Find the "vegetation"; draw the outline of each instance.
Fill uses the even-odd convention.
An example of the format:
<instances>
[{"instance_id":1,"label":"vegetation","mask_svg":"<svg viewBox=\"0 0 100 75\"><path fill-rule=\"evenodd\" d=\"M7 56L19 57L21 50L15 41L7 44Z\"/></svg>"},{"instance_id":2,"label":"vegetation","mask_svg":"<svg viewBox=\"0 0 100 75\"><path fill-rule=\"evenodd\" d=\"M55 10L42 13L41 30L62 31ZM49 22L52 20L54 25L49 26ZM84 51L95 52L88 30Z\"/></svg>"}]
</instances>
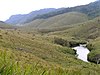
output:
<instances>
[{"instance_id":1,"label":"vegetation","mask_svg":"<svg viewBox=\"0 0 100 75\"><path fill-rule=\"evenodd\" d=\"M83 75L81 74L89 75L87 74L95 75L93 74L99 75L100 71L99 70L100 66L91 63L87 63L80 60L75 57L74 58L75 53L76 52L67 47L62 47L64 46L57 45L54 43L53 42L53 36L49 35L51 36L42 35L42 36L38 34L33 36L33 34L32 33L28 34L20 31L10 30L1 30L0 34L1 32L2 36L1 34L2 39L1 37L0 42L1 40L0 47L1 47L0 54L0 61L2 61L0 65L1 65L0 74L4 75L8 74L9 75L35 75L41 75L39 74L46 75L65 75L63 74L68 75L66 74L72 75L76 74ZM32 39L33 38L35 39Z\"/></svg>"},{"instance_id":2,"label":"vegetation","mask_svg":"<svg viewBox=\"0 0 100 75\"><path fill-rule=\"evenodd\" d=\"M97 60L93 60L97 57L98 59L99 56L98 55L100 51L99 48L100 50L99 44L100 46L100 41L99 43L100 37L99 39L100 35L99 32L100 34L100 28L99 30L100 26L100 21L99 23L100 17L98 17L94 19L87 22L81 23L77 25L71 25L73 26L68 29L63 30L50 33L52 35L56 35L60 37L68 37L68 41L70 36L70 39L75 40L84 40L88 42L88 45L87 46L90 51L91 51L88 56L89 56L88 59L90 61L97 63Z\"/></svg>"},{"instance_id":3,"label":"vegetation","mask_svg":"<svg viewBox=\"0 0 100 75\"><path fill-rule=\"evenodd\" d=\"M100 41L99 43L100 38L95 39L94 42L93 40L89 46L88 44L88 47L91 51L88 56L89 56L88 59L88 60L97 64L100 63L99 59L100 57L99 58L100 52Z\"/></svg>"},{"instance_id":4,"label":"vegetation","mask_svg":"<svg viewBox=\"0 0 100 75\"><path fill-rule=\"evenodd\" d=\"M58 29L62 27L66 27L65 26L74 24L81 23L87 21L88 21L88 19L87 15L77 12L71 12L67 13L59 15L46 19L38 19L33 21L29 23L26 23L24 27L23 26L23 30L25 28L33 30L34 29L32 28L37 29L43 32L50 31L54 29Z\"/></svg>"},{"instance_id":5,"label":"vegetation","mask_svg":"<svg viewBox=\"0 0 100 75\"><path fill-rule=\"evenodd\" d=\"M80 45L81 44L87 44L85 43L87 42L83 41L72 40L68 41L67 40L60 38L54 38L54 43L64 46L71 47L75 47Z\"/></svg>"},{"instance_id":6,"label":"vegetation","mask_svg":"<svg viewBox=\"0 0 100 75\"><path fill-rule=\"evenodd\" d=\"M35 34L33 37L33 33L28 33L17 30L7 30L1 29L0 33L2 38L0 40L0 62L1 60L0 67L0 74L3 75L7 75L5 74L12 75L35 75L55 75L68 75L66 74L72 75L77 74L81 75L84 74L88 75L89 74L93 75L95 74L99 75L99 65L96 65L91 63L87 63L80 60L75 57L75 51L68 47L64 47L60 45L55 44L54 41L54 36L50 35L45 35ZM35 39L32 39L33 38Z\"/></svg>"},{"instance_id":7,"label":"vegetation","mask_svg":"<svg viewBox=\"0 0 100 75\"><path fill-rule=\"evenodd\" d=\"M0 22L0 75L99 75L100 73L100 17L96 17L98 15L97 12L98 11L97 9L98 7L94 9L94 7L97 6L93 4L97 4L98 0L97 2L89 4L89 5L80 6L66 9L61 9L63 10L59 12L60 14L61 15L56 15L50 14L42 18L41 17L41 15L39 15L41 19L38 19L35 20L30 23L26 24L26 26L17 27L6 24L4 22ZM85 62L81 60L76 57L76 51L71 48L77 46L80 44L86 44L87 42L87 47L90 51L89 55L88 53L88 58L89 62ZM69 12L69 11L73 9L74 11L74 9L81 12L82 13L76 12ZM89 20L90 17L87 16L91 16L91 18L95 17L97 18ZM89 10L86 13L85 9ZM66 13L67 9L68 10L69 13ZM93 9L89 9L92 7L93 7ZM91 11L93 10L96 12ZM57 12L56 12L57 14L59 13Z\"/></svg>"}]
</instances>

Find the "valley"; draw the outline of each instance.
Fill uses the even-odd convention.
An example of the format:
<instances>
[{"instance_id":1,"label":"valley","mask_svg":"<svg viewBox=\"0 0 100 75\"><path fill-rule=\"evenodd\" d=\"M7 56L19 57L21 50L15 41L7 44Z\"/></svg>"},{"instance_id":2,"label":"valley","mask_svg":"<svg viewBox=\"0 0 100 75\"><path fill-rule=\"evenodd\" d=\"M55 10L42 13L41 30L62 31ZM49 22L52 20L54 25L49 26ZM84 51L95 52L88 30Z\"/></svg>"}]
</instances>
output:
<instances>
[{"instance_id":1,"label":"valley","mask_svg":"<svg viewBox=\"0 0 100 75\"><path fill-rule=\"evenodd\" d=\"M99 75L100 73L100 12L99 8L100 9L99 5L100 1L96 1L96 2L85 5L70 8L54 9L47 9L31 12L31 14L26 14L29 16L23 15L13 15L13 19L11 16L6 22L0 21L0 74L3 75ZM77 54L76 50L72 49L72 48L80 45L81 44L87 44L86 47L89 51L85 56L86 56L85 61L77 58L76 54ZM84 12L80 10L87 8L88 11ZM92 9L93 6L97 7L97 9ZM82 52L81 57L85 52L79 51ZM84 50L82 46L81 51L82 49ZM90 61L88 62L84 62L86 61ZM91 10L88 9L91 8ZM92 11L94 10L95 12Z\"/></svg>"}]
</instances>

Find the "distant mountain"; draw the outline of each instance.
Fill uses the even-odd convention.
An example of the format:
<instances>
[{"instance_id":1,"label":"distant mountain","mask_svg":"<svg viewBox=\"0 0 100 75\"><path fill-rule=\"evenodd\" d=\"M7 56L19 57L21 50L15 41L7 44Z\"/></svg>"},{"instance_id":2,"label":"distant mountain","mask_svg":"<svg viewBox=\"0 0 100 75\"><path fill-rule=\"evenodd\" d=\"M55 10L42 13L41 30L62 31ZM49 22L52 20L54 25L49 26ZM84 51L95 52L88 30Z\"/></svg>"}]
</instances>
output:
<instances>
[{"instance_id":1,"label":"distant mountain","mask_svg":"<svg viewBox=\"0 0 100 75\"><path fill-rule=\"evenodd\" d=\"M92 19L96 17L100 16L100 0L97 1L93 2L89 4L85 5L78 6L69 8L63 8L54 12L51 12L46 14L40 15L35 17L34 19L44 19L58 15L70 12L78 12L83 13L89 16L91 20Z\"/></svg>"},{"instance_id":2,"label":"distant mountain","mask_svg":"<svg viewBox=\"0 0 100 75\"><path fill-rule=\"evenodd\" d=\"M56 16L62 14L70 12L78 12L86 14L89 18L90 19L92 19L96 17L100 16L100 0L96 1L86 5L77 6L75 7L67 8L53 9L52 8L48 9L44 9L36 11L34 11L28 14L24 15L15 15L10 17L6 22L6 23L13 24L23 24L31 22L37 19L45 19Z\"/></svg>"},{"instance_id":3,"label":"distant mountain","mask_svg":"<svg viewBox=\"0 0 100 75\"><path fill-rule=\"evenodd\" d=\"M8 20L4 21L9 24L23 24L28 22L32 19L34 19L34 17L37 17L35 16L40 15L48 13L53 11L57 9L51 8L47 8L49 9L42 9L30 12L29 14L25 14L21 15L21 14L16 15L12 15Z\"/></svg>"}]
</instances>

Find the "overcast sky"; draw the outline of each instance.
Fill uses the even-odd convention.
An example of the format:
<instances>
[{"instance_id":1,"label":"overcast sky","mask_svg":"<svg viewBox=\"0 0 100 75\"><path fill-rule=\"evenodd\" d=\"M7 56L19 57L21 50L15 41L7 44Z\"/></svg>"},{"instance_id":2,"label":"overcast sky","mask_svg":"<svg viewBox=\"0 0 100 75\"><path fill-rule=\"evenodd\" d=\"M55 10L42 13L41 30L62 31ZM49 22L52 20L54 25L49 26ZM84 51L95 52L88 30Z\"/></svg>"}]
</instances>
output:
<instances>
[{"instance_id":1,"label":"overcast sky","mask_svg":"<svg viewBox=\"0 0 100 75\"><path fill-rule=\"evenodd\" d=\"M41 9L46 8L56 8L67 7L71 7L79 5L89 4L88 3L96 1L97 0L0 0L0 20L4 21L10 17L11 15L20 14L26 14L32 11Z\"/></svg>"}]
</instances>

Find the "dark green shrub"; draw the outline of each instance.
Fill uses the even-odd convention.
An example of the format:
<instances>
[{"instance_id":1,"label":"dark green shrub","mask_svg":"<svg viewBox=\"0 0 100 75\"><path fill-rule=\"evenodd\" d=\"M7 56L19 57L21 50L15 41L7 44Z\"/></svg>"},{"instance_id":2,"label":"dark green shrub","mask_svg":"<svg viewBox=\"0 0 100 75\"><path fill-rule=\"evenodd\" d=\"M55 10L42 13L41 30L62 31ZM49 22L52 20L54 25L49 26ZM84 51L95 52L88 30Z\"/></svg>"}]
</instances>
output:
<instances>
[{"instance_id":1,"label":"dark green shrub","mask_svg":"<svg viewBox=\"0 0 100 75\"><path fill-rule=\"evenodd\" d=\"M64 46L66 46L70 47L70 45L68 41L61 38L54 38L54 43Z\"/></svg>"},{"instance_id":2,"label":"dark green shrub","mask_svg":"<svg viewBox=\"0 0 100 75\"><path fill-rule=\"evenodd\" d=\"M0 35L0 39L3 39L3 37L1 33Z\"/></svg>"},{"instance_id":3,"label":"dark green shrub","mask_svg":"<svg viewBox=\"0 0 100 75\"><path fill-rule=\"evenodd\" d=\"M90 51L93 50L94 50L94 48L93 44L87 44L87 46L86 46Z\"/></svg>"},{"instance_id":4,"label":"dark green shrub","mask_svg":"<svg viewBox=\"0 0 100 75\"><path fill-rule=\"evenodd\" d=\"M64 39L60 38L54 38L54 43L64 46L71 47L75 47L80 45L81 44L86 44L86 42L84 41L77 41L71 40L73 41L68 41Z\"/></svg>"},{"instance_id":5,"label":"dark green shrub","mask_svg":"<svg viewBox=\"0 0 100 75\"><path fill-rule=\"evenodd\" d=\"M70 41L69 43L71 48L72 47L79 46L80 43L79 43L75 41Z\"/></svg>"},{"instance_id":6,"label":"dark green shrub","mask_svg":"<svg viewBox=\"0 0 100 75\"><path fill-rule=\"evenodd\" d=\"M91 62L98 64L100 63L100 50L95 50L91 51L88 55L88 60Z\"/></svg>"}]
</instances>

